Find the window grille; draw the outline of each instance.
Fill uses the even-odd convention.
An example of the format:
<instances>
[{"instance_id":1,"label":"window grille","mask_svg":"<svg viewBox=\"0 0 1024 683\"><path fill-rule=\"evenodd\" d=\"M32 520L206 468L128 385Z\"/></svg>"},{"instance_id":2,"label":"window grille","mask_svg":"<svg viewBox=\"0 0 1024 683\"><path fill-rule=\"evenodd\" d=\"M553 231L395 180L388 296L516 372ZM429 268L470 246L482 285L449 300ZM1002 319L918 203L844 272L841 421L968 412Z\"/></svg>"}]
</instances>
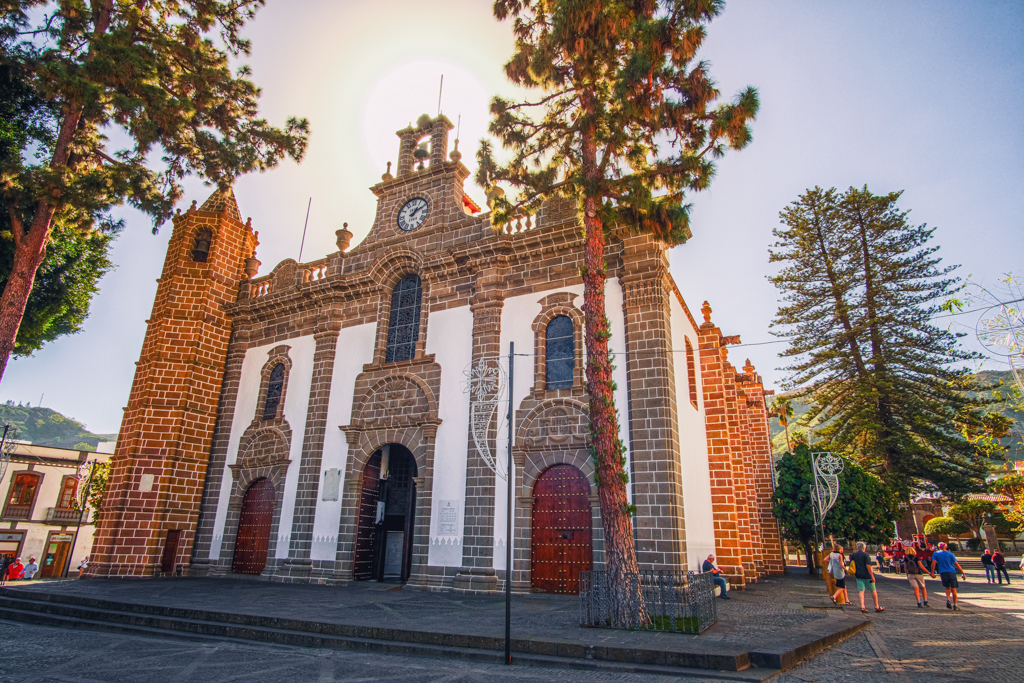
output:
<instances>
[{"instance_id":1,"label":"window grille","mask_svg":"<svg viewBox=\"0 0 1024 683\"><path fill-rule=\"evenodd\" d=\"M416 275L406 275L395 287L392 294L385 359L387 363L414 359L420 324L421 300L422 292L420 278Z\"/></svg>"},{"instance_id":2,"label":"window grille","mask_svg":"<svg viewBox=\"0 0 1024 683\"><path fill-rule=\"evenodd\" d=\"M284 364L278 363L273 369L270 375L263 415L263 420L277 419L279 406L283 392L285 373L285 369Z\"/></svg>"},{"instance_id":3,"label":"window grille","mask_svg":"<svg viewBox=\"0 0 1024 683\"><path fill-rule=\"evenodd\" d=\"M547 324L545 336L546 348L545 358L546 362L546 389L570 388L574 385L575 351L574 326L572 321L568 316L561 315L554 318Z\"/></svg>"}]
</instances>

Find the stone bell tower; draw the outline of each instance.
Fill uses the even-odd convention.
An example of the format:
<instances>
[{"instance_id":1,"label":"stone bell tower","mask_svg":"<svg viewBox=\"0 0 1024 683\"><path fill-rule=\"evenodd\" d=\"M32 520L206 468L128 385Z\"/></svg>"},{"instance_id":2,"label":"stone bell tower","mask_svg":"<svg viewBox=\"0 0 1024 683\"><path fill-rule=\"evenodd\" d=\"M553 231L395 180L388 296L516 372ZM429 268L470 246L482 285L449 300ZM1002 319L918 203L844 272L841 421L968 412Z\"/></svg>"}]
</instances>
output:
<instances>
[{"instance_id":1,"label":"stone bell tower","mask_svg":"<svg viewBox=\"0 0 1024 683\"><path fill-rule=\"evenodd\" d=\"M255 274L254 250L258 243L249 223L243 223L231 187L215 191L202 206L174 216L172 233L115 452L112 458L108 489L99 513L93 555L85 577L151 576L187 567L193 543L231 331L231 321L223 307L236 299L240 281Z\"/></svg>"}]
</instances>

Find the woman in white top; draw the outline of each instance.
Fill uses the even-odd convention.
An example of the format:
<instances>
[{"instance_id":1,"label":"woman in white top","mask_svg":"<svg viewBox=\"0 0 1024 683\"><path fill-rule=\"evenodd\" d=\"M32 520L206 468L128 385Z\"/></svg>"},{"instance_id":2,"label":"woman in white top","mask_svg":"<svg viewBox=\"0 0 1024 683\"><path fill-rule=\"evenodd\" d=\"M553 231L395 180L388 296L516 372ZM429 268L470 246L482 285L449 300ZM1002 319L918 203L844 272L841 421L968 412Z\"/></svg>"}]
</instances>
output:
<instances>
[{"instance_id":1,"label":"woman in white top","mask_svg":"<svg viewBox=\"0 0 1024 683\"><path fill-rule=\"evenodd\" d=\"M836 545L829 557L828 564L828 571L835 578L837 589L835 593L831 598L834 604L841 605L848 605L852 604L849 600L845 580L846 575L845 566L845 560L842 546Z\"/></svg>"}]
</instances>

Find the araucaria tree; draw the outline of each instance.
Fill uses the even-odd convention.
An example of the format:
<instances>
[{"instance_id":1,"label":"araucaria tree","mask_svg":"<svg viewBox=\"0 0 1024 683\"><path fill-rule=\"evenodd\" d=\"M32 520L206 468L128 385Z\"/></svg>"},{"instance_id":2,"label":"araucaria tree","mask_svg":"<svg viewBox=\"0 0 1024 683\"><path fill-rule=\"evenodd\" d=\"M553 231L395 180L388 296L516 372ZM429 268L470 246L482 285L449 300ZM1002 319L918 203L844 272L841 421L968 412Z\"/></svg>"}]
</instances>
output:
<instances>
[{"instance_id":1,"label":"araucaria tree","mask_svg":"<svg viewBox=\"0 0 1024 683\"><path fill-rule=\"evenodd\" d=\"M879 474L905 498L916 488L936 489L955 495L983 488L988 468L974 446L964 436L965 431L984 429L983 399L973 398L971 376L955 364L976 357L960 348L955 335L931 323L941 304L957 289L957 280L949 274L956 266L942 266L931 241L933 229L909 224L907 214L896 207L900 192L877 196L866 189L850 188L846 193L814 187L783 211L770 261L783 263L780 273L771 278L784 299L773 324L790 343L783 355L794 360L788 367L788 386L803 388L794 395L811 397L812 407L805 420L823 425L815 430L816 444L853 456L860 463Z\"/></svg>"},{"instance_id":2,"label":"araucaria tree","mask_svg":"<svg viewBox=\"0 0 1024 683\"><path fill-rule=\"evenodd\" d=\"M239 34L264 0L131 0L56 1L11 0L0 11L0 63L50 110L57 111L50 144L42 158L23 154L6 158L0 170L0 203L6 212L14 247L13 263L0 300L0 378L12 352L35 278L56 225L85 232L113 225L108 209L126 202L151 216L156 226L167 219L182 193L180 180L192 173L225 187L242 173L271 168L287 155L299 161L304 153L309 128L305 120L289 119L284 129L274 128L258 117L259 90L250 80L247 66L232 70L228 58L249 54L249 42ZM115 150L107 136L112 130L126 145Z\"/></svg>"},{"instance_id":3,"label":"araucaria tree","mask_svg":"<svg viewBox=\"0 0 1024 683\"><path fill-rule=\"evenodd\" d=\"M492 102L490 131L511 154L505 163L498 163L487 140L480 144L477 182L489 189L493 224L498 227L517 215L534 213L548 197L561 196L576 200L585 238L583 269L587 386L589 394L592 444L597 464L600 504L605 537L605 563L612 575L637 570L624 467L624 455L613 398L612 366L608 354L609 326L605 313L605 233L615 228L649 233L669 244L683 243L690 234L686 193L707 188L714 173L714 163L728 148L741 149L752 139L748 125L759 109L756 91L748 87L731 103L714 106L719 94L708 74L706 63L694 60L710 21L723 9L721 0L496 0L493 13L500 20L512 19L517 46L504 71L514 84L540 92L536 100L515 102L496 97ZM500 182L518 191L511 201L495 188Z\"/></svg>"}]
</instances>

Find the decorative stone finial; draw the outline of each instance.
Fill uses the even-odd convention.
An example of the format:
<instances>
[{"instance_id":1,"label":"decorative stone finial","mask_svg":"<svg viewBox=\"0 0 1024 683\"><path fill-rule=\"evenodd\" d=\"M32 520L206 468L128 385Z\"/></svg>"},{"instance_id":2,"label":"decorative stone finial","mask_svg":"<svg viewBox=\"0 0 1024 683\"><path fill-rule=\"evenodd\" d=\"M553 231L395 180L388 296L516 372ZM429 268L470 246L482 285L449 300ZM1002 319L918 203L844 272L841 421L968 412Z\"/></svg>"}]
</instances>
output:
<instances>
[{"instance_id":1,"label":"decorative stone finial","mask_svg":"<svg viewBox=\"0 0 1024 683\"><path fill-rule=\"evenodd\" d=\"M423 129L431 127L433 122L431 118L428 114L424 113L418 118L416 123L419 128Z\"/></svg>"},{"instance_id":2,"label":"decorative stone finial","mask_svg":"<svg viewBox=\"0 0 1024 683\"><path fill-rule=\"evenodd\" d=\"M391 180L395 177L391 173L392 162L388 161L387 164L387 171L381 176L382 180L387 181Z\"/></svg>"},{"instance_id":3,"label":"decorative stone finial","mask_svg":"<svg viewBox=\"0 0 1024 683\"><path fill-rule=\"evenodd\" d=\"M459 139L455 139L454 144L454 148L449 156L451 160L455 162L459 162L462 158L462 154L458 150Z\"/></svg>"},{"instance_id":4,"label":"decorative stone finial","mask_svg":"<svg viewBox=\"0 0 1024 683\"><path fill-rule=\"evenodd\" d=\"M708 301L704 301L701 309L704 319L705 323L710 323L712 310Z\"/></svg>"},{"instance_id":5,"label":"decorative stone finial","mask_svg":"<svg viewBox=\"0 0 1024 683\"><path fill-rule=\"evenodd\" d=\"M752 374L755 369L751 362L749 358L745 360L745 364L743 367L744 371L749 374Z\"/></svg>"},{"instance_id":6,"label":"decorative stone finial","mask_svg":"<svg viewBox=\"0 0 1024 683\"><path fill-rule=\"evenodd\" d=\"M197 209L197 201L193 199L191 206L189 210L189 212L195 212Z\"/></svg>"},{"instance_id":7,"label":"decorative stone finial","mask_svg":"<svg viewBox=\"0 0 1024 683\"><path fill-rule=\"evenodd\" d=\"M353 234L352 232L348 230L348 222L343 223L343 228L336 231L336 243L340 252L345 252L349 248Z\"/></svg>"},{"instance_id":8,"label":"decorative stone finial","mask_svg":"<svg viewBox=\"0 0 1024 683\"><path fill-rule=\"evenodd\" d=\"M254 278L258 272L261 262L255 258L255 251L252 257L245 259L244 271L247 277L250 279Z\"/></svg>"}]
</instances>

